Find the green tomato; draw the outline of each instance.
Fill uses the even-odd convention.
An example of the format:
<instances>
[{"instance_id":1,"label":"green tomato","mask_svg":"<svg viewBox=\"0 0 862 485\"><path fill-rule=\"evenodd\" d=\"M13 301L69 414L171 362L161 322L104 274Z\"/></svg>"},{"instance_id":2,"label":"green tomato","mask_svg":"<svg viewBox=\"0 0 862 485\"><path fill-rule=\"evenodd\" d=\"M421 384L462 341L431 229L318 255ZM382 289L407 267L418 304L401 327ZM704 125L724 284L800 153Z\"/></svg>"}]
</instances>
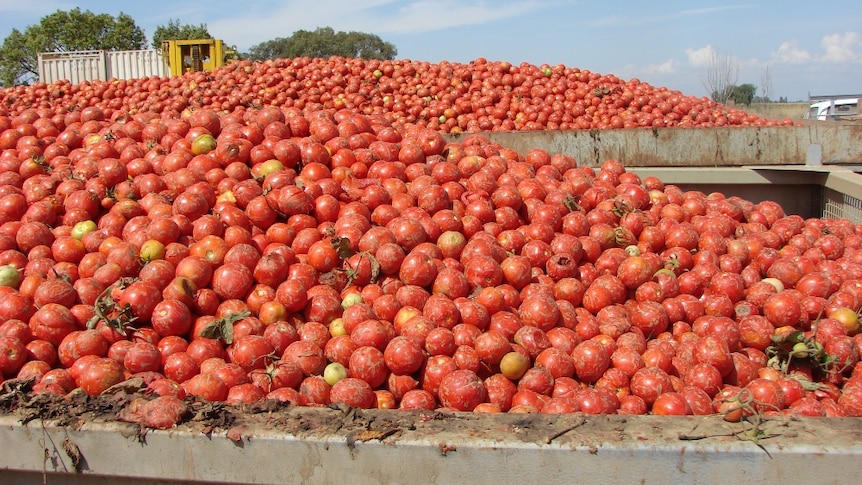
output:
<instances>
[{"instance_id":1,"label":"green tomato","mask_svg":"<svg viewBox=\"0 0 862 485\"><path fill-rule=\"evenodd\" d=\"M335 337L349 334L344 326L343 318L339 317L332 320L329 325L329 329L331 337Z\"/></svg>"},{"instance_id":2,"label":"green tomato","mask_svg":"<svg viewBox=\"0 0 862 485\"><path fill-rule=\"evenodd\" d=\"M357 293L349 293L343 298L342 303L342 308L345 309L355 304L363 302L361 295Z\"/></svg>"},{"instance_id":3,"label":"green tomato","mask_svg":"<svg viewBox=\"0 0 862 485\"><path fill-rule=\"evenodd\" d=\"M21 273L18 269L11 265L2 265L0 268L0 286L4 286L17 289L21 283L22 277Z\"/></svg>"},{"instance_id":4,"label":"green tomato","mask_svg":"<svg viewBox=\"0 0 862 485\"><path fill-rule=\"evenodd\" d=\"M90 220L82 221L77 223L72 227L70 236L78 240L82 239L84 235L97 229L97 225L94 221Z\"/></svg>"},{"instance_id":5,"label":"green tomato","mask_svg":"<svg viewBox=\"0 0 862 485\"><path fill-rule=\"evenodd\" d=\"M332 362L334 363L330 363L325 367L323 375L324 380L331 386L343 379L347 377L348 372L345 366L336 362Z\"/></svg>"},{"instance_id":6,"label":"green tomato","mask_svg":"<svg viewBox=\"0 0 862 485\"><path fill-rule=\"evenodd\" d=\"M141 247L139 255L144 261L151 261L160 259L164 259L166 249L164 244L157 240L150 239L146 241Z\"/></svg>"},{"instance_id":7,"label":"green tomato","mask_svg":"<svg viewBox=\"0 0 862 485\"><path fill-rule=\"evenodd\" d=\"M193 155L202 155L208 153L217 147L217 140L210 134L200 134L191 142L191 151Z\"/></svg>"},{"instance_id":8,"label":"green tomato","mask_svg":"<svg viewBox=\"0 0 862 485\"><path fill-rule=\"evenodd\" d=\"M259 164L252 168L253 173L256 178L262 179L271 173L278 171L284 170L284 166L282 162L276 159L270 159Z\"/></svg>"},{"instance_id":9,"label":"green tomato","mask_svg":"<svg viewBox=\"0 0 862 485\"><path fill-rule=\"evenodd\" d=\"M805 358L809 356L810 350L807 344L803 342L795 343L792 349L790 355L795 358Z\"/></svg>"}]
</instances>

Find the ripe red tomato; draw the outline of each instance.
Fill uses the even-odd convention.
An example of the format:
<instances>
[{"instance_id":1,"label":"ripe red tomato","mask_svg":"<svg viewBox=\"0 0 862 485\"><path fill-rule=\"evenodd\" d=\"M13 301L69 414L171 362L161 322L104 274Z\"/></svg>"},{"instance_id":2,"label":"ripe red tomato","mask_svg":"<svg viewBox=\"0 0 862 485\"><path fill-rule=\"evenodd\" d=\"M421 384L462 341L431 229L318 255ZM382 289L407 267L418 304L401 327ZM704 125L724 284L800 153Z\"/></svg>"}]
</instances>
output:
<instances>
[{"instance_id":1,"label":"ripe red tomato","mask_svg":"<svg viewBox=\"0 0 862 485\"><path fill-rule=\"evenodd\" d=\"M666 372L656 367L645 367L635 372L630 381L630 387L632 394L643 399L647 406L652 406L658 397L664 393L673 391L673 385L669 376Z\"/></svg>"},{"instance_id":2,"label":"ripe red tomato","mask_svg":"<svg viewBox=\"0 0 862 485\"><path fill-rule=\"evenodd\" d=\"M71 332L79 329L78 324L76 319L69 309L57 303L48 303L34 312L29 320L29 325L34 337L42 340L46 340L56 346L59 346L63 339ZM11 295L3 300L5 301L14 300Z\"/></svg>"},{"instance_id":3,"label":"ripe red tomato","mask_svg":"<svg viewBox=\"0 0 862 485\"><path fill-rule=\"evenodd\" d=\"M342 403L352 407L356 407L362 409L368 409L377 407L377 397L370 384L362 379L347 377L336 382L332 387L330 391L330 402L335 403Z\"/></svg>"},{"instance_id":4,"label":"ripe red tomato","mask_svg":"<svg viewBox=\"0 0 862 485\"><path fill-rule=\"evenodd\" d=\"M227 385L219 378L213 374L205 373L200 373L181 383L181 385L186 394L192 396L212 402L219 402L224 401L228 398L229 389Z\"/></svg>"},{"instance_id":5,"label":"ripe red tomato","mask_svg":"<svg viewBox=\"0 0 862 485\"><path fill-rule=\"evenodd\" d=\"M654 415L688 415L693 413L688 403L683 395L677 392L671 391L660 394L653 403L651 410Z\"/></svg>"},{"instance_id":6,"label":"ripe red tomato","mask_svg":"<svg viewBox=\"0 0 862 485\"><path fill-rule=\"evenodd\" d=\"M246 265L238 263L226 262L214 270L212 276L212 287L218 297L222 300L244 300L251 291L254 284L254 278L252 270Z\"/></svg>"},{"instance_id":7,"label":"ripe red tomato","mask_svg":"<svg viewBox=\"0 0 862 485\"><path fill-rule=\"evenodd\" d=\"M118 362L109 358L92 356L92 359L83 364L75 380L76 385L89 395L93 396L98 395L112 386L119 383L125 378L122 365Z\"/></svg>"},{"instance_id":8,"label":"ripe red tomato","mask_svg":"<svg viewBox=\"0 0 862 485\"><path fill-rule=\"evenodd\" d=\"M141 322L149 322L156 306L161 299L161 292L157 286L153 283L148 281L137 281L132 283L123 290L117 303L122 307L127 305L131 308L132 314L138 318Z\"/></svg>"},{"instance_id":9,"label":"ripe red tomato","mask_svg":"<svg viewBox=\"0 0 862 485\"><path fill-rule=\"evenodd\" d=\"M444 377L440 382L438 391L440 399L441 405L460 411L471 411L487 398L487 391L484 386L481 379L477 376L475 372L468 370L455 370Z\"/></svg>"},{"instance_id":10,"label":"ripe red tomato","mask_svg":"<svg viewBox=\"0 0 862 485\"><path fill-rule=\"evenodd\" d=\"M425 354L420 342L410 338L401 336L398 336L389 341L384 351L384 362L391 372L398 375L408 375L418 371L425 362Z\"/></svg>"},{"instance_id":11,"label":"ripe red tomato","mask_svg":"<svg viewBox=\"0 0 862 485\"><path fill-rule=\"evenodd\" d=\"M581 381L588 382L595 382L601 377L610 365L611 357L606 347L594 340L587 340L577 345L572 352L576 375Z\"/></svg>"}]
</instances>

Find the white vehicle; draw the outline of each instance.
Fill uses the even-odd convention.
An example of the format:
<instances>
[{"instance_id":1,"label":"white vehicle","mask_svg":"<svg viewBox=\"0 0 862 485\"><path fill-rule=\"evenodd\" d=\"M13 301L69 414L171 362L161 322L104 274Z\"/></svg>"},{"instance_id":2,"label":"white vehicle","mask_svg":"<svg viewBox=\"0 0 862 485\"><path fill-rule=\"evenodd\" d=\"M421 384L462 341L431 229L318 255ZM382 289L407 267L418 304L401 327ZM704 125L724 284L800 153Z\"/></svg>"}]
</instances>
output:
<instances>
[{"instance_id":1,"label":"white vehicle","mask_svg":"<svg viewBox=\"0 0 862 485\"><path fill-rule=\"evenodd\" d=\"M857 116L859 115L858 106L859 98L843 98L839 99L828 99L811 103L808 111L804 119L819 120L823 121L828 120L839 120Z\"/></svg>"}]
</instances>

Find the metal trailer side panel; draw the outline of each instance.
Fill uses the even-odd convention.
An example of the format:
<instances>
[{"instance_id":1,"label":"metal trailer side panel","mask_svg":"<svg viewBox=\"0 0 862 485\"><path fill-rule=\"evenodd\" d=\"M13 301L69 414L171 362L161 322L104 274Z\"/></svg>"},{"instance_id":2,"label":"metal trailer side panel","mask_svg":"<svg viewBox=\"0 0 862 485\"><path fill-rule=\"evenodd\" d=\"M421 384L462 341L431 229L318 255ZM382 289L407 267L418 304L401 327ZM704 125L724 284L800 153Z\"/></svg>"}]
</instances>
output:
<instances>
[{"instance_id":1,"label":"metal trailer side panel","mask_svg":"<svg viewBox=\"0 0 862 485\"><path fill-rule=\"evenodd\" d=\"M642 128L599 130L561 130L486 132L480 134L490 140L523 153L535 148L542 148L553 153L563 153L575 157L579 164L596 167L609 159L617 159L628 167L705 167L808 164L813 165L838 164L858 164L862 159L862 124L831 122L813 122L798 126L764 127L666 128ZM474 133L444 133L446 142L460 142Z\"/></svg>"},{"instance_id":2,"label":"metal trailer side panel","mask_svg":"<svg viewBox=\"0 0 862 485\"><path fill-rule=\"evenodd\" d=\"M56 82L65 79L74 84L84 81L107 80L107 73L104 51L77 51L73 52L43 53L38 54L39 81L47 83Z\"/></svg>"},{"instance_id":3,"label":"metal trailer side panel","mask_svg":"<svg viewBox=\"0 0 862 485\"><path fill-rule=\"evenodd\" d=\"M108 79L125 79L144 78L153 76L164 77L169 76L169 68L165 59L159 50L155 49L142 50L114 51L107 52L107 69Z\"/></svg>"}]
</instances>

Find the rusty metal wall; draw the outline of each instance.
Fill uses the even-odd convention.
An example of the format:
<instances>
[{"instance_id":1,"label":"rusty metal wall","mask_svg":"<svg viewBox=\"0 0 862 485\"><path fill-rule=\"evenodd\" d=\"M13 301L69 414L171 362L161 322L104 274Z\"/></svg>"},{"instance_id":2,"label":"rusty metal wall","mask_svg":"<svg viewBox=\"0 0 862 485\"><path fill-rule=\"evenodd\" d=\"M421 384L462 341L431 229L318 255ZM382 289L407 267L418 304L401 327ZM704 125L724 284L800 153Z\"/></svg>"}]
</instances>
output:
<instances>
[{"instance_id":1,"label":"rusty metal wall","mask_svg":"<svg viewBox=\"0 0 862 485\"><path fill-rule=\"evenodd\" d=\"M564 153L574 156L581 165L597 166L607 159L618 159L627 166L682 167L713 167L730 166L820 164L862 164L862 123L818 123L807 123L803 126L768 127L678 128L513 132L495 132L483 133L487 138L523 153L533 148L542 148L554 153ZM446 141L458 142L470 134L445 134Z\"/></svg>"}]
</instances>

